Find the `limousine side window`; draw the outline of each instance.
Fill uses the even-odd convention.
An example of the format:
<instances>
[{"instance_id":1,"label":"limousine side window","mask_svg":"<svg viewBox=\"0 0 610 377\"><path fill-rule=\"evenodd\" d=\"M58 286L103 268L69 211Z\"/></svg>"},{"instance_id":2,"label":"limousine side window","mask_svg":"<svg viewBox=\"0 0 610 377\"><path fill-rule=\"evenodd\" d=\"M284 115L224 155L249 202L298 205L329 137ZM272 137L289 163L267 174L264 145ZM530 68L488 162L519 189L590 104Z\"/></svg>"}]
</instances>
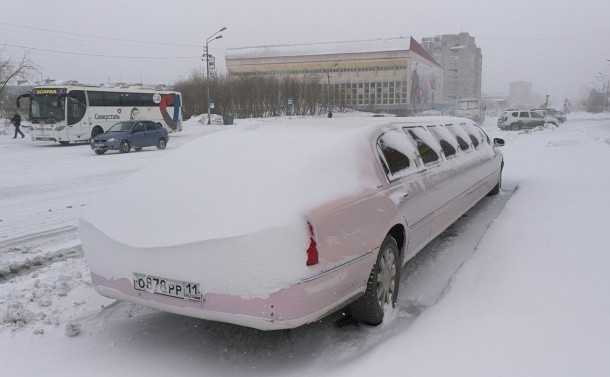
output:
<instances>
[{"instance_id":1,"label":"limousine side window","mask_svg":"<svg viewBox=\"0 0 610 377\"><path fill-rule=\"evenodd\" d=\"M390 130L380 137L377 142L378 151L380 155L380 161L385 172L389 180L393 180L404 176L410 169L416 165L415 161L415 153L404 134L394 130Z\"/></svg>"},{"instance_id":2,"label":"limousine side window","mask_svg":"<svg viewBox=\"0 0 610 377\"><path fill-rule=\"evenodd\" d=\"M428 128L439 143L441 147L446 158L451 158L455 156L457 152L456 146L457 142L456 138L445 128L439 125L435 125L433 126L429 126Z\"/></svg>"},{"instance_id":3,"label":"limousine side window","mask_svg":"<svg viewBox=\"0 0 610 377\"><path fill-rule=\"evenodd\" d=\"M456 138L460 149L465 152L469 150L470 149L470 145L469 144L466 140L470 139L469 138L466 132L460 127L454 124L447 124L446 126L447 128Z\"/></svg>"},{"instance_id":4,"label":"limousine side window","mask_svg":"<svg viewBox=\"0 0 610 377\"><path fill-rule=\"evenodd\" d=\"M482 140L487 142L487 144L492 145L491 140L487 134L479 127L481 126L476 125L475 127L477 131L478 131L481 136Z\"/></svg>"},{"instance_id":5,"label":"limousine side window","mask_svg":"<svg viewBox=\"0 0 610 377\"><path fill-rule=\"evenodd\" d=\"M461 127L467 132L470 139L475 149L478 149L482 140L483 139L479 140L477 137L477 135L481 136L480 135L472 124L466 123L460 123Z\"/></svg>"},{"instance_id":6,"label":"limousine side window","mask_svg":"<svg viewBox=\"0 0 610 377\"><path fill-rule=\"evenodd\" d=\"M416 145L418 151L425 165L427 165L438 161L440 157L433 147L433 141L428 136L430 135L421 127L415 127L413 128L404 129L411 138L412 138Z\"/></svg>"}]
</instances>

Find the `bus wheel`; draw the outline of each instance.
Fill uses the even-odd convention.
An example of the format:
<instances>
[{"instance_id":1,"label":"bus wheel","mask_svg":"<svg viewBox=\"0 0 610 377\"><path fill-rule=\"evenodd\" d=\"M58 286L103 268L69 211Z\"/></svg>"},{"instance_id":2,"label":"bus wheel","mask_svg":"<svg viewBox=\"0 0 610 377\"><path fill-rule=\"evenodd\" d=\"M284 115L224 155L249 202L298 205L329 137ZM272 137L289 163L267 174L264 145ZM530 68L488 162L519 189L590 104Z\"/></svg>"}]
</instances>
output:
<instances>
[{"instance_id":1,"label":"bus wheel","mask_svg":"<svg viewBox=\"0 0 610 377\"><path fill-rule=\"evenodd\" d=\"M127 140L123 140L120 145L119 151L121 152L119 153L127 153L130 151L131 147L128 141Z\"/></svg>"},{"instance_id":2,"label":"bus wheel","mask_svg":"<svg viewBox=\"0 0 610 377\"><path fill-rule=\"evenodd\" d=\"M92 131L91 134L91 139L92 139L97 136L103 133L104 132L102 128L99 126L95 126Z\"/></svg>"}]
</instances>

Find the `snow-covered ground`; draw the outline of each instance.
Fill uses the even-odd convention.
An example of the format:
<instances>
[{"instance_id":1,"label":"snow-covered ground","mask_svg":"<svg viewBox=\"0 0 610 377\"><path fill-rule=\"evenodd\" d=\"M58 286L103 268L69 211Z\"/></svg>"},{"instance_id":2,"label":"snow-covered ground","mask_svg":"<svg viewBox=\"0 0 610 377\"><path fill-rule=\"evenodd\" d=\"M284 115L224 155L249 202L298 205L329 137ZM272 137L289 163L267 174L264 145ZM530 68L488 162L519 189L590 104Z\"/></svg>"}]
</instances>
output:
<instances>
[{"instance_id":1,"label":"snow-covered ground","mask_svg":"<svg viewBox=\"0 0 610 377\"><path fill-rule=\"evenodd\" d=\"M385 323L377 327L353 325L340 326L341 312L316 323L289 331L265 332L174 315L104 298L93 291L77 233L76 222L85 207L110 185L143 167L153 164L191 140L225 128L221 126L204 126L193 119L185 123L185 132L173 135L166 150L146 149L138 153L95 155L87 145L66 146L12 138L12 127L0 136L0 356L2 375L121 376L231 376L254 375L300 376L367 376L374 374L425 376L607 376L610 372L610 258L607 214L610 208L610 115L580 114L572 114L563 126L526 132L503 132L495 127L496 118L488 119L484 127L490 136L505 138L504 190L499 196L486 198L404 267L397 308L388 313ZM240 121L234 127L262 120Z\"/></svg>"}]
</instances>

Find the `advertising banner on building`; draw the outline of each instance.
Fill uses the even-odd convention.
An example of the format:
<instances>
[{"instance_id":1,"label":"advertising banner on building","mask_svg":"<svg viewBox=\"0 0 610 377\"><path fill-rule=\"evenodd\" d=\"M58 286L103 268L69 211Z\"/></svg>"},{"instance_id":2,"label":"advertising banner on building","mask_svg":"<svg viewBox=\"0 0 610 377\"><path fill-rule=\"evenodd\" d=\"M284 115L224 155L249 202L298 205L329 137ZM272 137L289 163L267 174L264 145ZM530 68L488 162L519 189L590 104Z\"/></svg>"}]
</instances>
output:
<instances>
[{"instance_id":1,"label":"advertising banner on building","mask_svg":"<svg viewBox=\"0 0 610 377\"><path fill-rule=\"evenodd\" d=\"M413 60L410 65L410 92L409 90L410 102L413 105L431 105L424 108L431 108L433 104L442 100L442 73L441 68Z\"/></svg>"}]
</instances>

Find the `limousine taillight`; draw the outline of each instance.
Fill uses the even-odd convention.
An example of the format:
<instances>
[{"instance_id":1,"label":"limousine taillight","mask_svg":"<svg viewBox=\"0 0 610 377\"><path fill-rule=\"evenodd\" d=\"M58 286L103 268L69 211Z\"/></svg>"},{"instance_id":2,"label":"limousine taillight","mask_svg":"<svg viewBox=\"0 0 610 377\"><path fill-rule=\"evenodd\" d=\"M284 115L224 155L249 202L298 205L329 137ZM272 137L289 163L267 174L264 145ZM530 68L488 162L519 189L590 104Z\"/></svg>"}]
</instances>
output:
<instances>
[{"instance_id":1,"label":"limousine taillight","mask_svg":"<svg viewBox=\"0 0 610 377\"><path fill-rule=\"evenodd\" d=\"M310 242L309 246L307 250L307 260L306 264L307 266L311 266L317 264L318 264L318 251L312 224L309 222L307 222L310 238Z\"/></svg>"}]
</instances>

